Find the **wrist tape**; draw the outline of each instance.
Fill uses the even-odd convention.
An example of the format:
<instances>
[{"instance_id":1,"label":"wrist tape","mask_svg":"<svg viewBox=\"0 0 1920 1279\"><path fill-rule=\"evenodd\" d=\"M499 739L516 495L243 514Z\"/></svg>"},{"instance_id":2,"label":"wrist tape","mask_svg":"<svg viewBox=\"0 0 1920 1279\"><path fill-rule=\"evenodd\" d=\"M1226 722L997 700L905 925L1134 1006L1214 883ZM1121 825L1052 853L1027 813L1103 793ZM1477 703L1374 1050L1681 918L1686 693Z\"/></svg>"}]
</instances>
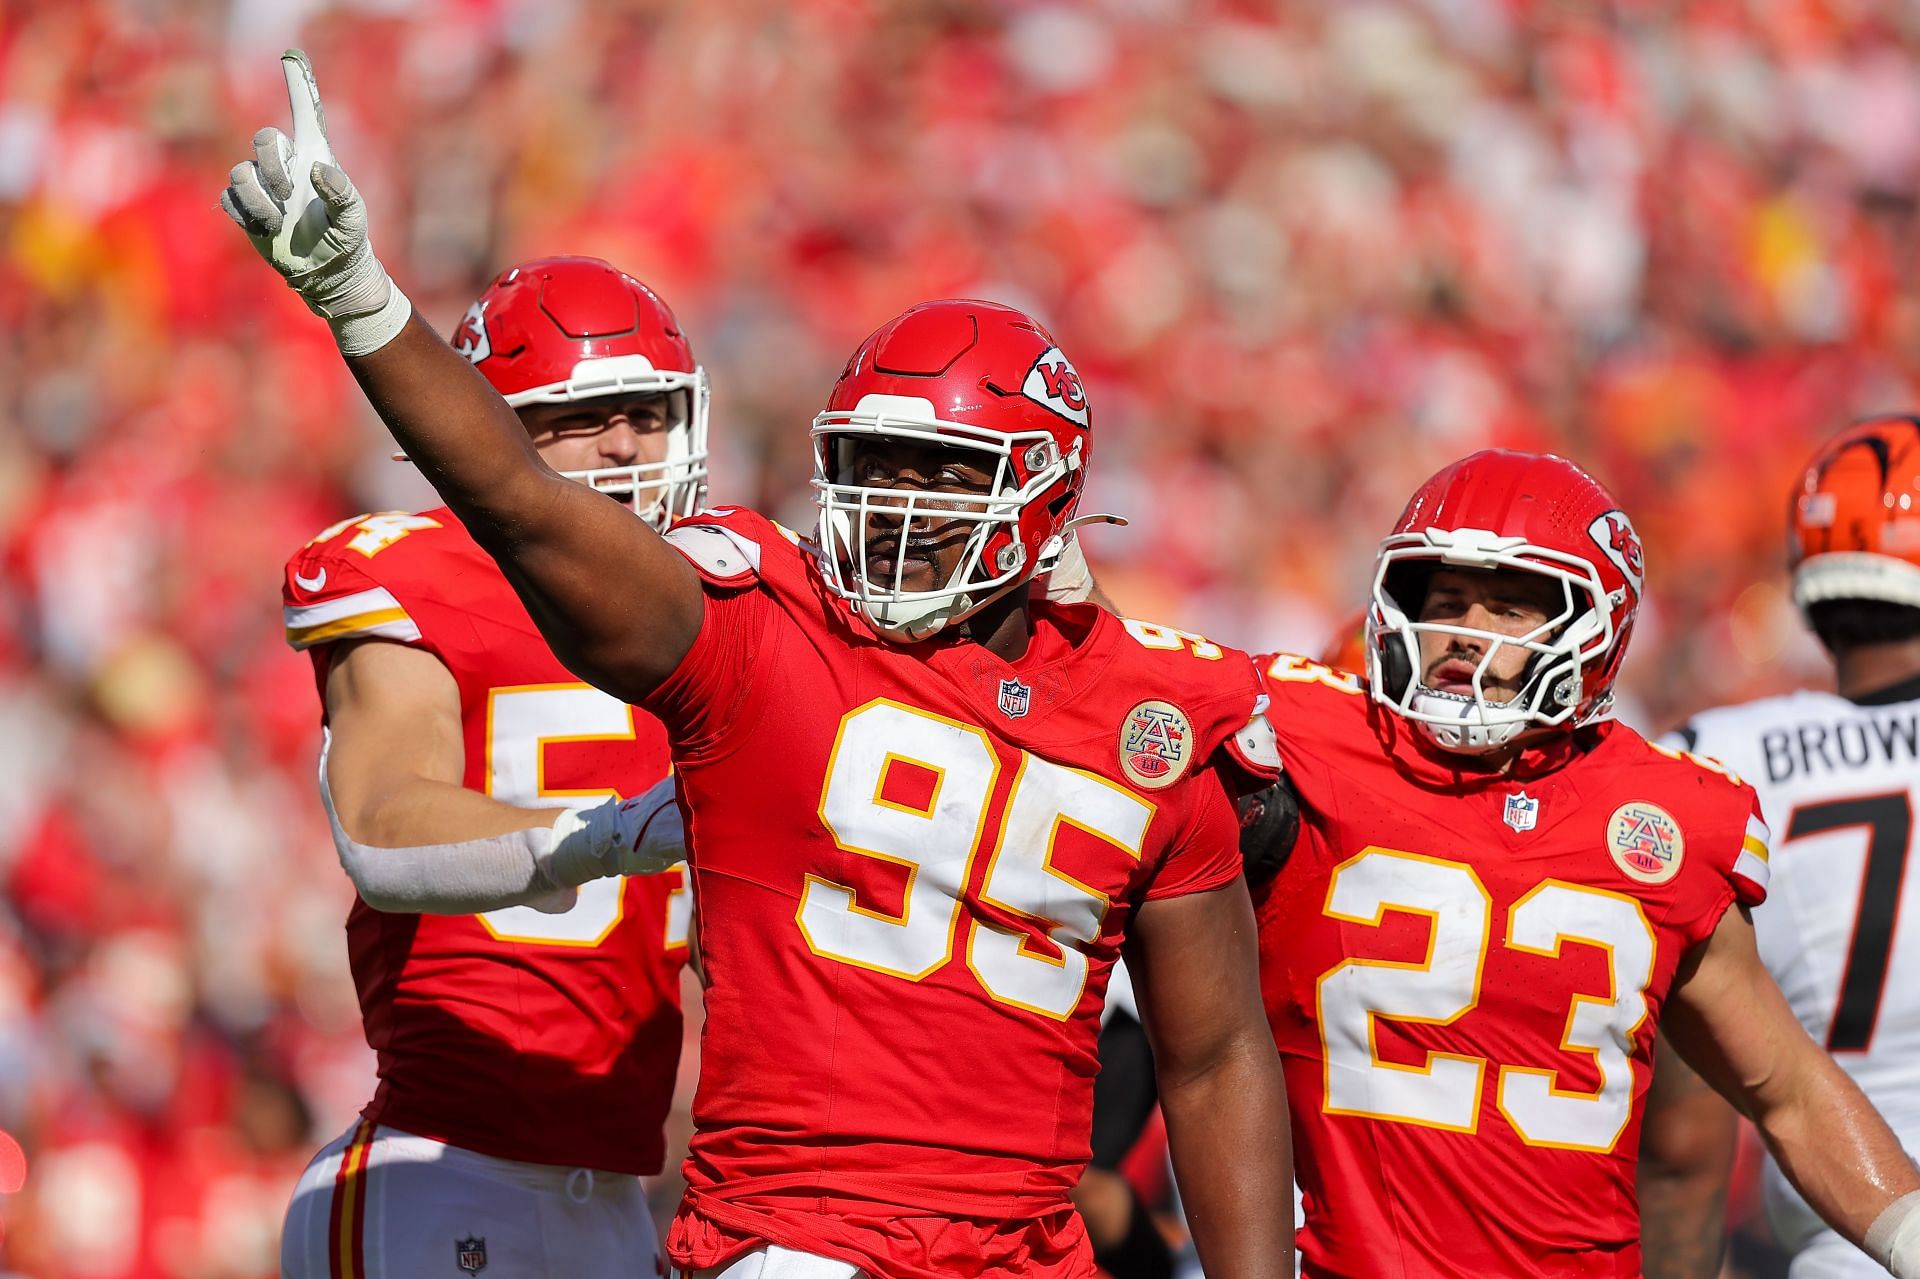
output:
<instances>
[{"instance_id":1,"label":"wrist tape","mask_svg":"<svg viewBox=\"0 0 1920 1279\"><path fill-rule=\"evenodd\" d=\"M1913 1191L1896 1200L1879 1214L1867 1231L1861 1247L1899 1279L1920 1279L1920 1191Z\"/></svg>"}]
</instances>

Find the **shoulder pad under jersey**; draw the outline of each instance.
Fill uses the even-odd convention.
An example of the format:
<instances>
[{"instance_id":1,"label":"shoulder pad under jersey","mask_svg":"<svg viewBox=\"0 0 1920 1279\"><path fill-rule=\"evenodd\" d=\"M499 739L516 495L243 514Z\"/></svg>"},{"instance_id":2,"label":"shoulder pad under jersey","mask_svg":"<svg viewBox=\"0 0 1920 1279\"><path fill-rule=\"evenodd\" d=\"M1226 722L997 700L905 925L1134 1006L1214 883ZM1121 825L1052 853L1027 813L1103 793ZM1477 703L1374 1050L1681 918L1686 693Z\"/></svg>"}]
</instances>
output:
<instances>
[{"instance_id":1,"label":"shoulder pad under jersey","mask_svg":"<svg viewBox=\"0 0 1920 1279\"><path fill-rule=\"evenodd\" d=\"M1245 770L1259 777L1276 777L1285 771L1275 730L1267 715L1270 705L1270 698L1264 693L1257 697L1253 715L1246 724L1228 739L1227 746L1230 753Z\"/></svg>"},{"instance_id":2,"label":"shoulder pad under jersey","mask_svg":"<svg viewBox=\"0 0 1920 1279\"><path fill-rule=\"evenodd\" d=\"M766 555L797 550L802 556L812 554L812 546L790 530L758 513L737 506L706 509L675 523L664 536L708 581L727 586L746 586L769 571Z\"/></svg>"},{"instance_id":3,"label":"shoulder pad under jersey","mask_svg":"<svg viewBox=\"0 0 1920 1279\"><path fill-rule=\"evenodd\" d=\"M722 525L702 523L680 523L665 534L665 539L686 557L703 576L720 583L739 584L758 576L761 566L762 546L741 533Z\"/></svg>"}]
</instances>

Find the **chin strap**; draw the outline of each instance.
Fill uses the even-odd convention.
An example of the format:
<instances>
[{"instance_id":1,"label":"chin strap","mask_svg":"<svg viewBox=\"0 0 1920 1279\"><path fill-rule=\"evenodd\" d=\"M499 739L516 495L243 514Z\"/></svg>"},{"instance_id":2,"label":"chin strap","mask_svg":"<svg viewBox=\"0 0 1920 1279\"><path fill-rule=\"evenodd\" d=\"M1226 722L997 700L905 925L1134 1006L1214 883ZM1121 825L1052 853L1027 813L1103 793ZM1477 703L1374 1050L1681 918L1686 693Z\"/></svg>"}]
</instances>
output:
<instances>
[{"instance_id":1,"label":"chin strap","mask_svg":"<svg viewBox=\"0 0 1920 1279\"><path fill-rule=\"evenodd\" d=\"M1125 527L1129 521L1115 514L1097 513L1073 518L1064 524L1059 532L1045 542L1036 557L1035 566L1030 578L1046 577L1064 566L1069 571L1091 579L1082 556L1078 552L1078 539L1069 535L1082 526L1101 523Z\"/></svg>"}]
</instances>

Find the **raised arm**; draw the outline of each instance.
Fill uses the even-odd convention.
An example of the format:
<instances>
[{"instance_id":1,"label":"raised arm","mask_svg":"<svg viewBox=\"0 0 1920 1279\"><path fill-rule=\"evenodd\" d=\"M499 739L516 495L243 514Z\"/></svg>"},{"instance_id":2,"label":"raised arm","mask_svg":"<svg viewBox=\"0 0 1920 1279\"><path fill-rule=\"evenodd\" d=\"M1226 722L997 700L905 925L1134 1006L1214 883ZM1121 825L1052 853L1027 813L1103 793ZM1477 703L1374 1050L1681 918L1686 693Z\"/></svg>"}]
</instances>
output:
<instances>
[{"instance_id":1,"label":"raised arm","mask_svg":"<svg viewBox=\"0 0 1920 1279\"><path fill-rule=\"evenodd\" d=\"M1219 890L1145 902L1131 926L1127 958L1143 1020L1152 1043L1161 1102L1184 1208L1205 1272L1216 1279L1294 1275L1291 1148L1282 1069L1259 997L1255 919L1244 881L1238 879Z\"/></svg>"},{"instance_id":2,"label":"raised arm","mask_svg":"<svg viewBox=\"0 0 1920 1279\"><path fill-rule=\"evenodd\" d=\"M1744 907L1728 911L1711 937L1684 960L1663 1021L1674 1046L1707 1082L1752 1119L1787 1177L1827 1223L1905 1279L1920 1279L1920 1171L1851 1078L1805 1033L1758 956L1749 914Z\"/></svg>"},{"instance_id":3,"label":"raised arm","mask_svg":"<svg viewBox=\"0 0 1920 1279\"><path fill-rule=\"evenodd\" d=\"M292 138L268 127L254 136L255 159L234 166L221 206L311 308L327 320L354 376L393 436L484 548L500 563L558 657L580 676L623 700L639 701L673 671L699 632L704 599L694 570L644 522L601 494L563 479L541 462L512 408L417 315L371 251L365 203L330 154L317 89L304 55L290 50L282 59L293 114Z\"/></svg>"}]
</instances>

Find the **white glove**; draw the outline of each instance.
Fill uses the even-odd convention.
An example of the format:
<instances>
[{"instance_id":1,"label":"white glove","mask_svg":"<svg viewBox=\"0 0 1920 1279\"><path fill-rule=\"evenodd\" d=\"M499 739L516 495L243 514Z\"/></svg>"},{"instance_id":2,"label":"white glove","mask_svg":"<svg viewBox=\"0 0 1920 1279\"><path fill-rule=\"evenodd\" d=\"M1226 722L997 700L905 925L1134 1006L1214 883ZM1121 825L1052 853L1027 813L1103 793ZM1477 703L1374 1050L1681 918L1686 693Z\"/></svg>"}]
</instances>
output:
<instances>
[{"instance_id":1,"label":"white glove","mask_svg":"<svg viewBox=\"0 0 1920 1279\"><path fill-rule=\"evenodd\" d=\"M247 235L258 252L285 277L311 310L329 321L343 355L358 356L377 351L401 331L411 313L411 303L392 281L370 248L366 207L350 180L335 163L326 134L324 114L310 64L302 51L289 49L281 58L294 123L292 138L269 126L254 134L255 159L234 166L219 204Z\"/></svg>"},{"instance_id":2,"label":"white glove","mask_svg":"<svg viewBox=\"0 0 1920 1279\"><path fill-rule=\"evenodd\" d=\"M550 873L556 881L569 886L612 875L642 875L662 872L685 859L684 828L671 776L637 797L625 800L610 800L588 809L563 812L555 821Z\"/></svg>"}]
</instances>

